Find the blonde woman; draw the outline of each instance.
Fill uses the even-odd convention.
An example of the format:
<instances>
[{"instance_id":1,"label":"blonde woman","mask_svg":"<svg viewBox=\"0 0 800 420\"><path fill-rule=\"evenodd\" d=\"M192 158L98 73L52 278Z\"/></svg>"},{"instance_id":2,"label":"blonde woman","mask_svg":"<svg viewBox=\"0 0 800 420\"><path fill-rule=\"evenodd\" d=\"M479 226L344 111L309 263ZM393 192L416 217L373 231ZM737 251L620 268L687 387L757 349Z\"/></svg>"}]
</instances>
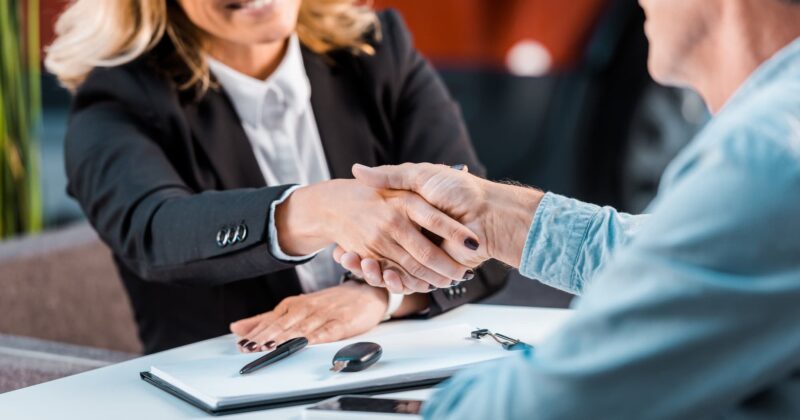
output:
<instances>
[{"instance_id":1,"label":"blonde woman","mask_svg":"<svg viewBox=\"0 0 800 420\"><path fill-rule=\"evenodd\" d=\"M456 106L428 63L415 51L406 28L395 12L378 13L354 0L76 0L56 23L57 38L48 50L46 65L75 96L65 143L69 193L79 201L89 220L112 251L133 305L145 351L153 352L234 331L241 351L267 350L294 336L306 336L313 342L334 341L364 332L385 319L416 314L433 315L487 295L503 284L505 271L482 269L471 283L457 283L477 275L468 267L460 266L419 231L421 227L475 251L480 245L472 232L451 220L418 217L431 208L415 194L368 188L348 179L354 162L372 166L410 161L468 165L473 172L481 171ZM384 275L392 293L344 277L331 255L333 244L391 262ZM443 288L429 294L409 292L429 292L430 283Z\"/></svg>"}]
</instances>

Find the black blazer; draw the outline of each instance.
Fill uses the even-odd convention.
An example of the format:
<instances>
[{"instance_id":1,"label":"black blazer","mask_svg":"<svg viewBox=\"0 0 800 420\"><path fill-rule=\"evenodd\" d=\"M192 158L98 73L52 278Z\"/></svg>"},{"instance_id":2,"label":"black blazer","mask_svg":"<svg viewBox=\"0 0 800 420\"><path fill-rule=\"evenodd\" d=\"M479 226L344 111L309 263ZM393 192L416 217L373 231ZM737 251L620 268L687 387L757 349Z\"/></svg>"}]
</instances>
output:
<instances>
[{"instance_id":1,"label":"black blazer","mask_svg":"<svg viewBox=\"0 0 800 420\"><path fill-rule=\"evenodd\" d=\"M302 293L293 265L277 259L270 253L267 227L269 207L289 186L266 186L241 123L224 91L215 88L200 96L177 89L176 75L163 72L163 46L135 61L113 68L96 68L75 94L66 137L65 154L69 194L77 199L92 225L111 249L134 310L145 351L149 353L228 333L231 322L272 309L283 298ZM375 56L336 52L322 57L304 48L303 57L312 88L311 102L332 178L349 178L353 163L374 165L410 162L466 163L474 173L484 173L471 146L457 107L430 65L418 54L400 17L392 11L379 14L384 38L375 44ZM484 297L504 285L506 270L498 264L486 264L475 279L459 287L432 292L430 316ZM221 248L216 241L220 230L232 226L245 226L249 234L241 242Z\"/></svg>"}]
</instances>

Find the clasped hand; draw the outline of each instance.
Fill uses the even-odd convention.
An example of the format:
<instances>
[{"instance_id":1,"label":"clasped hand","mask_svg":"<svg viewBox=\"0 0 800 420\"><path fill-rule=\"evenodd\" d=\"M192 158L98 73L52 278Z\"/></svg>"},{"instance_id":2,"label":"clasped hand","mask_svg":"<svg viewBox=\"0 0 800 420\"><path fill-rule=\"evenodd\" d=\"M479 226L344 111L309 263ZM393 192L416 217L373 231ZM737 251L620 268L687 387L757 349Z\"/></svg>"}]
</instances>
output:
<instances>
[{"instance_id":1,"label":"clasped hand","mask_svg":"<svg viewBox=\"0 0 800 420\"><path fill-rule=\"evenodd\" d=\"M488 200L491 189L482 184L487 182L469 174L467 168L463 166L455 170L449 166L428 164L404 164L404 165L373 168L357 165L353 166L353 173L357 180L365 185L382 190L413 192L416 199L424 199L427 204L424 217L430 220L437 218L452 219L474 233L477 239L472 245L483 244L483 246L464 246L457 241L452 240L452 235L445 238L439 245L448 256L463 266L476 267L491 257L493 251L487 236L487 222L486 217L490 214ZM408 289L410 284L406 283L406 278L393 274L393 268L382 268L387 262L372 256L362 254L340 242L334 253L334 258L347 269L362 277L371 285L378 287L385 287L396 294ZM471 270L468 276L455 281L471 279ZM412 278L412 283L425 280Z\"/></svg>"},{"instance_id":2,"label":"clasped hand","mask_svg":"<svg viewBox=\"0 0 800 420\"><path fill-rule=\"evenodd\" d=\"M368 260L366 264L372 269L379 271L391 291L398 293L427 292L436 288L449 287L452 282L471 278L474 274L472 264L481 259L480 234L436 208L416 193L398 189L376 188L359 181L338 179L298 189L275 210L279 244L284 252L295 255L306 255L333 243ZM422 228L444 239L445 246L440 247L423 234Z\"/></svg>"}]
</instances>

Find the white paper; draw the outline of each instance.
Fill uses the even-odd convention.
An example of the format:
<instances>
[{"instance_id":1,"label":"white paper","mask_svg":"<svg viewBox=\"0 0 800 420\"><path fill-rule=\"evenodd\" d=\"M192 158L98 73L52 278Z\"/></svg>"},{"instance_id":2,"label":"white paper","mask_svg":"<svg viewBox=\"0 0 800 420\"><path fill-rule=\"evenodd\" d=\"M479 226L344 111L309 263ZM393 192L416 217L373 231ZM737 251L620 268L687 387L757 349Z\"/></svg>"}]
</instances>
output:
<instances>
[{"instance_id":1,"label":"white paper","mask_svg":"<svg viewBox=\"0 0 800 420\"><path fill-rule=\"evenodd\" d=\"M469 338L472 327L465 323L446 327L410 333L388 335L373 339L383 348L383 355L377 363L364 371L336 373L329 371L334 354L345 345L363 340L356 339L308 347L283 360L246 375L240 375L239 370L246 364L265 354L263 353L225 356L150 367L150 373L200 400L215 410L232 404L302 395L312 392L344 390L358 386L374 386L434 378L451 374L461 368L495 359L515 355L517 351L507 351L488 337L481 340L474 340Z\"/></svg>"}]
</instances>

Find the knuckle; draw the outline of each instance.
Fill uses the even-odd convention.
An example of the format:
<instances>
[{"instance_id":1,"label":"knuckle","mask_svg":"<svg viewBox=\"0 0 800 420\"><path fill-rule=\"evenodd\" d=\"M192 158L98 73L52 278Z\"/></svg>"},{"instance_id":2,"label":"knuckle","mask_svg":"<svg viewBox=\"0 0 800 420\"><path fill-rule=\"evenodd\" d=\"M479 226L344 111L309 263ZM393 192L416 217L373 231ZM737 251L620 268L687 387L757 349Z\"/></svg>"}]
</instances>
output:
<instances>
[{"instance_id":1,"label":"knuckle","mask_svg":"<svg viewBox=\"0 0 800 420\"><path fill-rule=\"evenodd\" d=\"M276 321L274 324L279 330L285 331L290 329L292 325L291 321L288 317L283 317Z\"/></svg>"},{"instance_id":2,"label":"knuckle","mask_svg":"<svg viewBox=\"0 0 800 420\"><path fill-rule=\"evenodd\" d=\"M435 251L432 246L422 245L418 250L418 260L421 264L426 265L430 265L435 259Z\"/></svg>"},{"instance_id":3,"label":"knuckle","mask_svg":"<svg viewBox=\"0 0 800 420\"><path fill-rule=\"evenodd\" d=\"M327 331L329 332L330 336L335 337L339 335L343 329L343 326L341 322L336 321L332 321L327 324Z\"/></svg>"},{"instance_id":4,"label":"knuckle","mask_svg":"<svg viewBox=\"0 0 800 420\"><path fill-rule=\"evenodd\" d=\"M462 236L462 230L463 230L462 226L461 226L457 224L448 224L448 228L446 230L450 240L452 240L458 242L459 240Z\"/></svg>"},{"instance_id":5,"label":"knuckle","mask_svg":"<svg viewBox=\"0 0 800 420\"><path fill-rule=\"evenodd\" d=\"M404 216L399 212L398 211L394 211L392 212L391 212L386 220L388 224L388 227L395 227L399 226L406 220Z\"/></svg>"},{"instance_id":6,"label":"knuckle","mask_svg":"<svg viewBox=\"0 0 800 420\"><path fill-rule=\"evenodd\" d=\"M323 324L326 318L318 315L317 316L309 317L303 324L303 326L299 329L304 332L309 332L315 327Z\"/></svg>"},{"instance_id":7,"label":"knuckle","mask_svg":"<svg viewBox=\"0 0 800 420\"><path fill-rule=\"evenodd\" d=\"M299 298L296 296L290 296L282 300L278 306L286 310L296 304Z\"/></svg>"},{"instance_id":8,"label":"knuckle","mask_svg":"<svg viewBox=\"0 0 800 420\"><path fill-rule=\"evenodd\" d=\"M281 301L277 304L273 310L273 314L278 315L285 312L286 310L288 305L285 297L285 299Z\"/></svg>"},{"instance_id":9,"label":"knuckle","mask_svg":"<svg viewBox=\"0 0 800 420\"><path fill-rule=\"evenodd\" d=\"M409 274L413 277L418 279L422 279L426 277L428 273L427 269L421 265L416 263L413 263L408 269Z\"/></svg>"},{"instance_id":10,"label":"knuckle","mask_svg":"<svg viewBox=\"0 0 800 420\"><path fill-rule=\"evenodd\" d=\"M439 230L443 227L444 221L440 214L433 211L425 211L424 216L424 222L429 226L434 229Z\"/></svg>"},{"instance_id":11,"label":"knuckle","mask_svg":"<svg viewBox=\"0 0 800 420\"><path fill-rule=\"evenodd\" d=\"M255 328L249 333L252 335L256 335L268 329L269 328L271 323L265 320L266 321L263 321Z\"/></svg>"}]
</instances>

